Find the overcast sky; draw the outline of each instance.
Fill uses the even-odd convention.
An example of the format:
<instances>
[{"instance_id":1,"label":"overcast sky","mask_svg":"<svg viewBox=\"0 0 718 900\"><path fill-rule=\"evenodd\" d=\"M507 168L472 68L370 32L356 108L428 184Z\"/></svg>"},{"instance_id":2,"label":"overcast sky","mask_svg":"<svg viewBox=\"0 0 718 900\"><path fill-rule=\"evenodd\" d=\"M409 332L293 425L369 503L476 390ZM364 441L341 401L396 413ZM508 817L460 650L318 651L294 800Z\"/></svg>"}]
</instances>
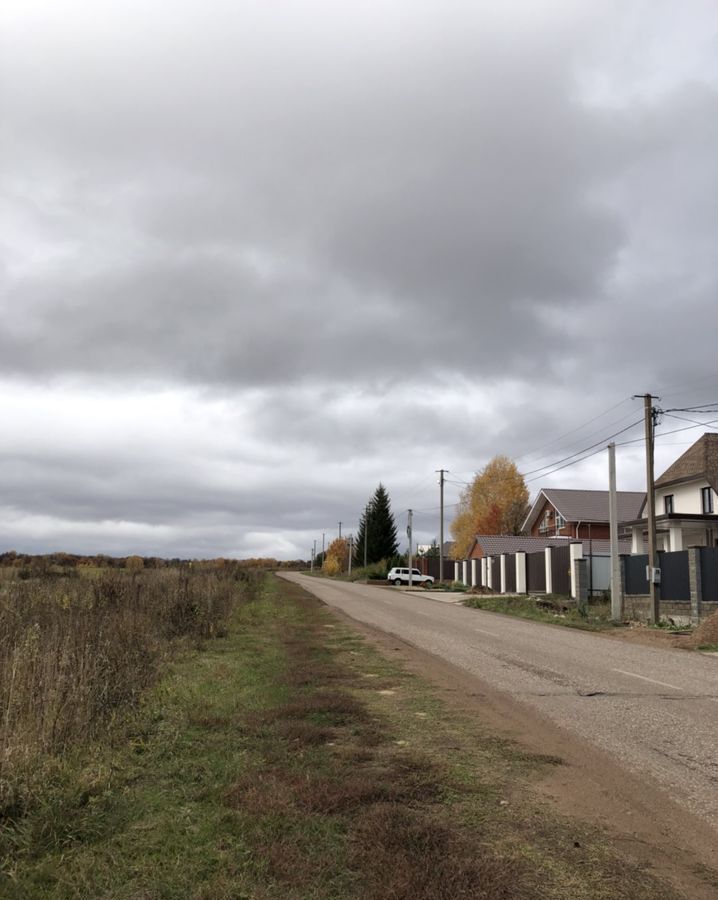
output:
<instances>
[{"instance_id":1,"label":"overcast sky","mask_svg":"<svg viewBox=\"0 0 718 900\"><path fill-rule=\"evenodd\" d=\"M0 14L2 250L0 313L0 550L162 555L308 557L312 542L351 529L380 480L388 489L402 534L411 505L419 542L438 536L436 468L448 468L447 503L496 452L514 457L531 487L608 487L605 452L555 472L553 464L641 420L640 392L653 391L666 409L718 402L718 7L713 0L523 0L366 0L254 0L4 0ZM706 429L666 415L659 429L655 466L659 473ZM643 443L618 447L619 489L644 488ZM641 424L619 434L617 442L641 438Z\"/></svg>"}]
</instances>

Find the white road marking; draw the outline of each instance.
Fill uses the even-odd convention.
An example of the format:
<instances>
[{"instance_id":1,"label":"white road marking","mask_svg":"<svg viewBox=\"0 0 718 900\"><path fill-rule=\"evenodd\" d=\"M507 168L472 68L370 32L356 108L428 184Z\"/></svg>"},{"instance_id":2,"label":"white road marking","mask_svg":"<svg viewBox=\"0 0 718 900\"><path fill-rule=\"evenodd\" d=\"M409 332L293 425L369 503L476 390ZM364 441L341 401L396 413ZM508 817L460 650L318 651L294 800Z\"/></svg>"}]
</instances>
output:
<instances>
[{"instance_id":1,"label":"white road marking","mask_svg":"<svg viewBox=\"0 0 718 900\"><path fill-rule=\"evenodd\" d=\"M678 691L683 691L683 688L638 674L618 669L612 669L611 671L646 681Z\"/></svg>"},{"instance_id":2,"label":"white road marking","mask_svg":"<svg viewBox=\"0 0 718 900\"><path fill-rule=\"evenodd\" d=\"M500 635L496 633L486 630L478 628L475 628L474 631L494 637L500 637Z\"/></svg>"}]
</instances>

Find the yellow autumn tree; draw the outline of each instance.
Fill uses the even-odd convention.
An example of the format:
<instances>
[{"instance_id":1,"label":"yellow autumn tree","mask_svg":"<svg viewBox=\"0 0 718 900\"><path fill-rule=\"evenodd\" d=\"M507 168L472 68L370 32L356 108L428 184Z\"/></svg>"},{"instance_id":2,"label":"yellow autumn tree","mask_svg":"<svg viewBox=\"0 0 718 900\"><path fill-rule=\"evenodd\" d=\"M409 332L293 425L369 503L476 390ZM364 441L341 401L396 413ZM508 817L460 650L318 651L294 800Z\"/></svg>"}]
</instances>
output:
<instances>
[{"instance_id":1,"label":"yellow autumn tree","mask_svg":"<svg viewBox=\"0 0 718 900\"><path fill-rule=\"evenodd\" d=\"M476 534L519 534L528 509L529 493L523 477L512 460L505 456L497 455L476 476L461 494L457 514L450 527L454 541L453 556L457 559L466 558L471 550Z\"/></svg>"},{"instance_id":2,"label":"yellow autumn tree","mask_svg":"<svg viewBox=\"0 0 718 900\"><path fill-rule=\"evenodd\" d=\"M336 538L329 546L326 551L325 557L322 566L322 572L329 576L334 576L346 571L348 566L349 550L348 540L342 538Z\"/></svg>"}]
</instances>

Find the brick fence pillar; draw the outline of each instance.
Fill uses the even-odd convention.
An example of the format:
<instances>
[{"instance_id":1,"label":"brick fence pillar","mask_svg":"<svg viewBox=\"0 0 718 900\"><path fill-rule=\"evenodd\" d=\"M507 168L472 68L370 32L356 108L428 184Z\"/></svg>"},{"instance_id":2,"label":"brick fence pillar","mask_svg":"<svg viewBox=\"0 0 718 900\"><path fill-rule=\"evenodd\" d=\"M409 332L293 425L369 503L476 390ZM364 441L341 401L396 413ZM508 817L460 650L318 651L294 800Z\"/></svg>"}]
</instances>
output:
<instances>
[{"instance_id":1,"label":"brick fence pillar","mask_svg":"<svg viewBox=\"0 0 718 900\"><path fill-rule=\"evenodd\" d=\"M701 616L702 592L701 563L701 549L697 547L692 547L688 549L688 563L691 604L691 623L697 626L700 622Z\"/></svg>"}]
</instances>

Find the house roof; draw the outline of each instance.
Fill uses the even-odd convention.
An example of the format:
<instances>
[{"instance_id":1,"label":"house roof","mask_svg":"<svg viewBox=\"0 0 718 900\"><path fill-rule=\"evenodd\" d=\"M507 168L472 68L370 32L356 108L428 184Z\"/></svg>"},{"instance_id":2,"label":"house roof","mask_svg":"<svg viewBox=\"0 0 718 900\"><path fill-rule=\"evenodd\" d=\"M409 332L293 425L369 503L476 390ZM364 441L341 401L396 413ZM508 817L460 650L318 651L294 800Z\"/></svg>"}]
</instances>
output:
<instances>
[{"instance_id":1,"label":"house roof","mask_svg":"<svg viewBox=\"0 0 718 900\"><path fill-rule=\"evenodd\" d=\"M669 485L673 483L700 477L706 479L714 489L718 491L718 433L705 433L666 470L661 475L655 482L657 487Z\"/></svg>"},{"instance_id":2,"label":"house roof","mask_svg":"<svg viewBox=\"0 0 718 900\"><path fill-rule=\"evenodd\" d=\"M485 556L499 555L505 553L527 552L527 553L539 551L547 547L563 546L577 542L564 537L537 537L522 535L479 535L475 535L475 542L481 545ZM588 554L590 545L594 552L598 554L610 552L610 541L581 539L585 554ZM631 547L631 542L619 542L619 553L630 553Z\"/></svg>"},{"instance_id":3,"label":"house roof","mask_svg":"<svg viewBox=\"0 0 718 900\"><path fill-rule=\"evenodd\" d=\"M561 514L567 522L582 522L609 523L609 491L547 488L540 490L522 527L524 531L529 531L534 524L545 502L550 502ZM617 498L618 522L624 522L638 518L645 496L645 492L636 492L618 491Z\"/></svg>"}]
</instances>

